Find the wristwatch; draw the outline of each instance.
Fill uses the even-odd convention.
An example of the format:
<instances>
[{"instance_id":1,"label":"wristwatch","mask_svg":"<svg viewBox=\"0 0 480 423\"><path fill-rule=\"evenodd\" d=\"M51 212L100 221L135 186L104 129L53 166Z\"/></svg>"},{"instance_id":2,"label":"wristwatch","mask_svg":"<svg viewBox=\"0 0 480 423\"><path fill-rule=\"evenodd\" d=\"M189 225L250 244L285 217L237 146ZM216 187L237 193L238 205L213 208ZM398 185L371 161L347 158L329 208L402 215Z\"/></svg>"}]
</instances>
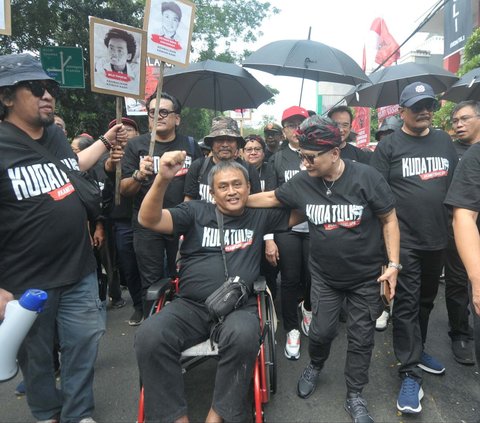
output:
<instances>
[{"instance_id":1,"label":"wristwatch","mask_svg":"<svg viewBox=\"0 0 480 423\"><path fill-rule=\"evenodd\" d=\"M395 268L396 269L400 272L403 268L404 267L400 264L394 263L396 262L389 261L388 266L389 267Z\"/></svg>"},{"instance_id":2,"label":"wristwatch","mask_svg":"<svg viewBox=\"0 0 480 423\"><path fill-rule=\"evenodd\" d=\"M132 175L132 178L136 181L142 184L146 181L145 180L140 178L139 175L140 171L139 170L135 170Z\"/></svg>"}]
</instances>

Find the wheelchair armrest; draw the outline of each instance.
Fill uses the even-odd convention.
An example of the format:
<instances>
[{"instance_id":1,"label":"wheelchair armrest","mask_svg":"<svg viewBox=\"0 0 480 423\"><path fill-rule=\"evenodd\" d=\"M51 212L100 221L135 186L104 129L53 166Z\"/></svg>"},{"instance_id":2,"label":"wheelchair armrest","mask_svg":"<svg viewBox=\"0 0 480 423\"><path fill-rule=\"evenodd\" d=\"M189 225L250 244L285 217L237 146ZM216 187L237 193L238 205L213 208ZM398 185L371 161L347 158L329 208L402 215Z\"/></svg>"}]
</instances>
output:
<instances>
[{"instance_id":1,"label":"wheelchair armrest","mask_svg":"<svg viewBox=\"0 0 480 423\"><path fill-rule=\"evenodd\" d=\"M147 291L146 298L147 301L154 301L160 298L166 291L170 286L171 284L171 279L169 278L164 278L157 282L156 282L149 287Z\"/></svg>"},{"instance_id":2,"label":"wheelchair armrest","mask_svg":"<svg viewBox=\"0 0 480 423\"><path fill-rule=\"evenodd\" d=\"M253 289L254 293L257 294L261 292L265 292L267 287L266 280L263 276L260 276L255 282L254 280Z\"/></svg>"}]
</instances>

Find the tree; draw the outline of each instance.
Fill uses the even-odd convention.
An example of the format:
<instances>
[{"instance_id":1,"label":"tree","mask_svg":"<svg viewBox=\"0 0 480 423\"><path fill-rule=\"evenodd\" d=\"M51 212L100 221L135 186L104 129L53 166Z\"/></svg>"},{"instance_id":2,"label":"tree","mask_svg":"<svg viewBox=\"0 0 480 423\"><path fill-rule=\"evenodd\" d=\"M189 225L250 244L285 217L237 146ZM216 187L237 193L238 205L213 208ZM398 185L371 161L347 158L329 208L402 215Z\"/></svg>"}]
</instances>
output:
<instances>
[{"instance_id":1,"label":"tree","mask_svg":"<svg viewBox=\"0 0 480 423\"><path fill-rule=\"evenodd\" d=\"M40 47L55 45L83 47L86 89L62 90L58 103L58 112L66 122L70 135L86 132L96 135L104 132L108 123L115 115L115 97L106 95L90 92L88 15L137 27L142 28L145 0L11 0L12 16L12 36L0 36L0 54L31 52L38 55ZM232 41L254 42L262 32L251 28L261 28L262 21L269 16L279 12L270 3L256 0L195 0L197 12L193 34L192 53L201 60L208 58L232 62L238 62L243 56L233 51L231 45ZM187 112L183 123L189 125L189 132L200 133L207 121L210 128L211 119L208 112Z\"/></svg>"}]
</instances>

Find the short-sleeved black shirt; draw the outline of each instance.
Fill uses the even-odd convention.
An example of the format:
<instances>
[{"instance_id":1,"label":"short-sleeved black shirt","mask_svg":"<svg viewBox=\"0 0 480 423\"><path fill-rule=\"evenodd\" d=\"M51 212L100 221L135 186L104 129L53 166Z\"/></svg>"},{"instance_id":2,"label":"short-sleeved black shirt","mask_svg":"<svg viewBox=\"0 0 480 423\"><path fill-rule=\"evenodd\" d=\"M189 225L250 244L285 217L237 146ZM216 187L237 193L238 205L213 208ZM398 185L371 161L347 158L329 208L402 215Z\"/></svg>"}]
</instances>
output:
<instances>
[{"instance_id":1,"label":"short-sleeved black shirt","mask_svg":"<svg viewBox=\"0 0 480 423\"><path fill-rule=\"evenodd\" d=\"M445 200L445 204L454 207L468 209L476 212L480 212L480 144L473 144L466 152L463 156L456 170ZM477 225L480 223L477 218Z\"/></svg>"},{"instance_id":2,"label":"short-sleeved black shirt","mask_svg":"<svg viewBox=\"0 0 480 423\"><path fill-rule=\"evenodd\" d=\"M310 268L312 275L319 274L335 286L344 286L379 276L381 266L385 259L382 237L382 226L377 216L388 212L394 208L394 198L390 188L383 177L374 169L369 166L346 159L344 172L332 187L332 195L328 196L322 178L310 177L306 171L302 171L276 190L275 194L278 200L289 207L301 209L307 216L310 234Z\"/></svg>"},{"instance_id":3,"label":"short-sleeved black shirt","mask_svg":"<svg viewBox=\"0 0 480 423\"><path fill-rule=\"evenodd\" d=\"M212 157L202 157L193 162L186 176L184 192L185 195L197 200L200 199L208 202L212 202L212 197L210 193L210 188L208 184L208 175L210 171L215 165ZM247 170L249 175L250 189L250 194L261 192L261 184L257 169L253 166L239 158L234 160L244 166ZM205 160L208 160L208 164L202 174L200 174Z\"/></svg>"},{"instance_id":4,"label":"short-sleeved black shirt","mask_svg":"<svg viewBox=\"0 0 480 423\"><path fill-rule=\"evenodd\" d=\"M180 295L198 302L202 302L225 281L225 273L222 259L220 239L214 204L203 201L189 201L169 210L172 216L176 234L184 234L185 238L181 246L180 277ZM227 267L230 276L239 276L252 287L252 283L258 278L262 246L263 235L274 230L287 230L289 212L282 209L254 209L246 208L241 216L236 217L224 215L224 233Z\"/></svg>"},{"instance_id":5,"label":"short-sleeved black shirt","mask_svg":"<svg viewBox=\"0 0 480 423\"><path fill-rule=\"evenodd\" d=\"M357 147L352 145L347 142L344 148L340 149L342 159L350 159L350 160L366 164L369 164L372 153L373 152L365 151Z\"/></svg>"},{"instance_id":6,"label":"short-sleeved black shirt","mask_svg":"<svg viewBox=\"0 0 480 423\"><path fill-rule=\"evenodd\" d=\"M178 134L174 140L167 142L155 142L153 157L154 169L154 174L158 173L160 159L164 152L182 150L186 151L187 155L183 168L182 167L168 187L164 200L164 207L173 207L182 202L184 197L185 176L193 161L199 157L203 157L200 148L196 142L193 143L193 152L192 145L187 137ZM149 154L150 134L144 134L130 140L127 145L122 163L122 178L127 178L131 177L134 171L139 169L140 160ZM147 183L143 184L137 193L134 200L134 212L138 212L144 197L152 185L154 179L152 176Z\"/></svg>"},{"instance_id":7,"label":"short-sleeved black shirt","mask_svg":"<svg viewBox=\"0 0 480 423\"><path fill-rule=\"evenodd\" d=\"M87 228L87 215L83 205L66 175L47 159L32 149L22 144L15 137L7 134L5 128L10 123L0 123L0 223L0 287L17 294L23 293L28 288L48 289L65 286L77 282L88 274L95 271L96 266ZM62 131L55 124L45 128L43 137L36 141L52 153L70 168L78 169L77 159Z\"/></svg>"},{"instance_id":8,"label":"short-sleeved black shirt","mask_svg":"<svg viewBox=\"0 0 480 423\"><path fill-rule=\"evenodd\" d=\"M406 248L422 250L439 250L445 248L447 244L447 236L448 218L446 208L443 204L455 168L458 161L457 154L450 137L445 131L431 129L426 136L412 136L407 134L402 130L396 131L384 137L377 147L369 164L380 171L390 185L395 196L396 202L396 210L399 221L401 234L401 245Z\"/></svg>"}]
</instances>

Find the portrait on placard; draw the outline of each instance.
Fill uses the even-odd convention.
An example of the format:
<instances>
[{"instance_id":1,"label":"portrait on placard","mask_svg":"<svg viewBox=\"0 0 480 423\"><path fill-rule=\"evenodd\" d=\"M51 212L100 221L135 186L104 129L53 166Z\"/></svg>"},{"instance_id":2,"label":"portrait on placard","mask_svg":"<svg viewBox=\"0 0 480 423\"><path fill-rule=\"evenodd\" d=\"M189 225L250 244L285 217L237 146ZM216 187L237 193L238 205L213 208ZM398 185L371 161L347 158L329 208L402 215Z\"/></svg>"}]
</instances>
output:
<instances>
[{"instance_id":1,"label":"portrait on placard","mask_svg":"<svg viewBox=\"0 0 480 423\"><path fill-rule=\"evenodd\" d=\"M147 41L147 54L168 63L184 66L189 65L189 58L191 39L195 14L195 6L192 2L185 0L147 0L145 10L144 29L148 32Z\"/></svg>"},{"instance_id":2,"label":"portrait on placard","mask_svg":"<svg viewBox=\"0 0 480 423\"><path fill-rule=\"evenodd\" d=\"M91 74L91 87L92 91L108 94L138 98L143 98L144 94L145 78L146 34L143 30L109 21L90 17L90 52Z\"/></svg>"},{"instance_id":3,"label":"portrait on placard","mask_svg":"<svg viewBox=\"0 0 480 423\"><path fill-rule=\"evenodd\" d=\"M7 35L11 35L11 11L10 0L0 0L0 34Z\"/></svg>"}]
</instances>

